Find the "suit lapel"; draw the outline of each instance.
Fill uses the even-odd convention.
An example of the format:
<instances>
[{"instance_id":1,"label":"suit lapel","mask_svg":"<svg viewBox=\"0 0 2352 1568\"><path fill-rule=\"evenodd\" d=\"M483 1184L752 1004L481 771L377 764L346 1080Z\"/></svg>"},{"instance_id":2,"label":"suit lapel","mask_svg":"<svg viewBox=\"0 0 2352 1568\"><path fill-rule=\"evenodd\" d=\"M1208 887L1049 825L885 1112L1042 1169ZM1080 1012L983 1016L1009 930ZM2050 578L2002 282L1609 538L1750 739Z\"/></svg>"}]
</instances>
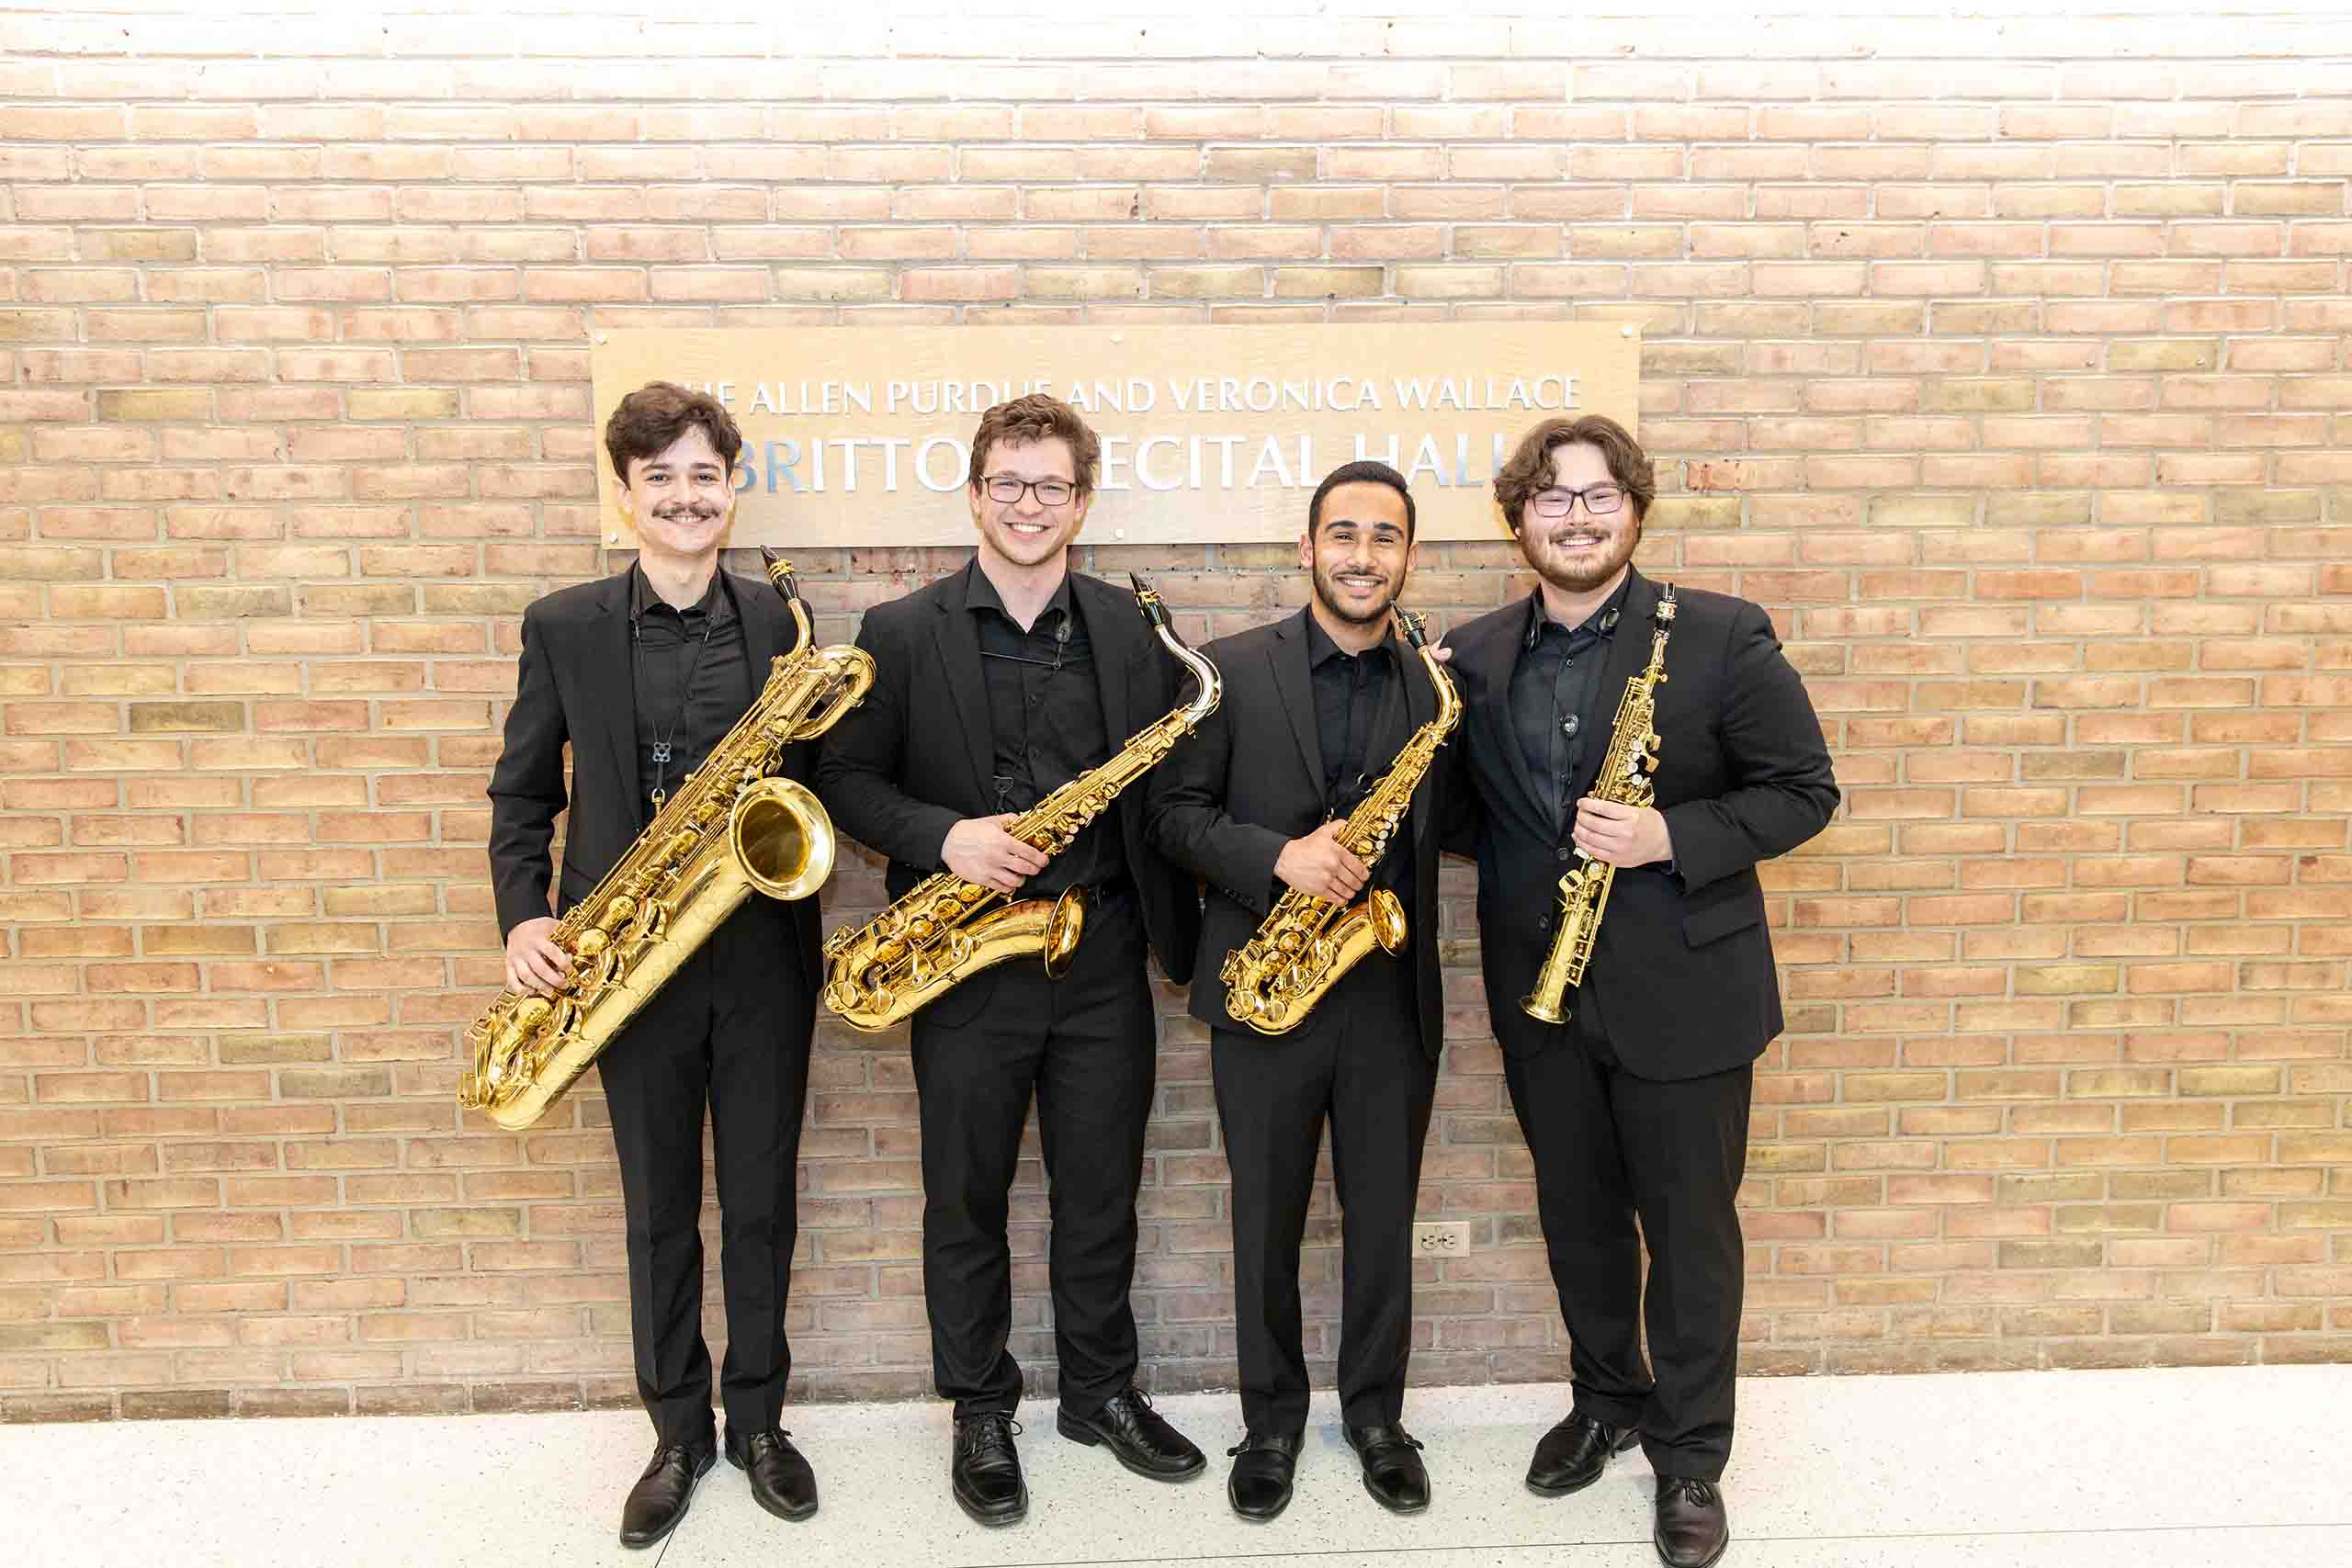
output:
<instances>
[{"instance_id":1,"label":"suit lapel","mask_svg":"<svg viewBox=\"0 0 2352 1568\"><path fill-rule=\"evenodd\" d=\"M1652 615L1658 599L1657 584L1630 568L1630 583L1616 627L1611 636L1594 712L1595 723L1604 727L1592 737L1576 779L1570 803L1589 794L1596 784L1610 745L1619 704L1629 682L1646 664L1651 645Z\"/></svg>"},{"instance_id":2,"label":"suit lapel","mask_svg":"<svg viewBox=\"0 0 2352 1568\"><path fill-rule=\"evenodd\" d=\"M1136 634L1143 622L1135 611L1133 597L1094 579L1071 573L1072 596L1084 620L1087 637L1095 652L1093 661L1105 732L1114 754L1129 737L1134 717L1129 704L1131 672L1139 657L1149 651Z\"/></svg>"},{"instance_id":3,"label":"suit lapel","mask_svg":"<svg viewBox=\"0 0 2352 1568\"><path fill-rule=\"evenodd\" d=\"M744 631L746 653L753 701L765 685L773 658L786 650L782 645L787 636L788 613L781 609L783 602L767 582L731 575L729 582Z\"/></svg>"},{"instance_id":4,"label":"suit lapel","mask_svg":"<svg viewBox=\"0 0 2352 1568\"><path fill-rule=\"evenodd\" d=\"M630 596L634 568L605 580L596 619L591 629L591 688L597 699L590 707L604 731L599 742L617 773L623 800L627 801L639 831L649 821L649 805L641 791L636 752L637 721Z\"/></svg>"},{"instance_id":5,"label":"suit lapel","mask_svg":"<svg viewBox=\"0 0 2352 1568\"><path fill-rule=\"evenodd\" d=\"M961 585L940 595L934 631L937 650L966 744L976 799L991 804L998 798L993 784L993 739L977 631ZM967 573L978 570L976 565L966 568Z\"/></svg>"},{"instance_id":6,"label":"suit lapel","mask_svg":"<svg viewBox=\"0 0 2352 1568\"><path fill-rule=\"evenodd\" d=\"M1326 799L1325 761L1320 753L1318 727L1313 695L1307 638L1304 628L1309 611L1303 610L1293 617L1275 626L1275 637L1267 648L1277 691L1289 721L1308 778L1310 791L1318 801Z\"/></svg>"},{"instance_id":7,"label":"suit lapel","mask_svg":"<svg viewBox=\"0 0 2352 1568\"><path fill-rule=\"evenodd\" d=\"M1487 754L1505 759L1508 773L1519 790L1519 804L1525 820L1540 827L1540 836L1547 840L1558 832L1558 823L1544 823L1540 793L1510 718L1510 684L1525 635L1525 620L1521 616L1509 616L1498 623L1482 644L1462 646L1455 658L1484 690L1481 698L1470 704L1469 722L1483 731Z\"/></svg>"},{"instance_id":8,"label":"suit lapel","mask_svg":"<svg viewBox=\"0 0 2352 1568\"><path fill-rule=\"evenodd\" d=\"M1436 716L1436 694L1422 660L1408 643L1391 631L1389 641L1396 653L1406 699L1406 744ZM1417 785L1411 799L1408 815L1413 842L1417 855L1430 819L1427 791ZM1431 775L1438 771L1432 763Z\"/></svg>"}]
</instances>

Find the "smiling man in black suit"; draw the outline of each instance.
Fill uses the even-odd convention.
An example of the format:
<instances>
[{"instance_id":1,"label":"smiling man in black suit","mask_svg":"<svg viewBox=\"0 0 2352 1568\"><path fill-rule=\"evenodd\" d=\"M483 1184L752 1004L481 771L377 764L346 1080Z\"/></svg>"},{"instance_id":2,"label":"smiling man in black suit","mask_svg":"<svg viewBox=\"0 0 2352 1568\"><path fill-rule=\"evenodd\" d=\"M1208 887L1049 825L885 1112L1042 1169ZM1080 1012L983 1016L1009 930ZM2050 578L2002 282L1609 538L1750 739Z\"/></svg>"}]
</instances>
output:
<instances>
[{"instance_id":1,"label":"smiling man in black suit","mask_svg":"<svg viewBox=\"0 0 2352 1568\"><path fill-rule=\"evenodd\" d=\"M1479 804L1477 833L1447 847L1476 850L1485 987L1513 1103L1534 1162L1540 1216L1572 1349L1573 1410L1537 1447L1526 1481L1540 1495L1565 1495L1598 1480L1609 1457L1640 1441L1657 1476L1655 1545L1672 1568L1713 1563L1729 1540L1719 1482L1730 1452L1744 1259L1736 1196L1743 1176L1754 1061L1783 1025L1758 863L1800 846L1824 828L1839 798L1818 719L1763 610L1724 593L1678 591L1653 729L1659 738L1654 807L1591 798L1621 695L1647 662L1661 590L1630 564L1655 491L1654 465L1622 425L1590 415L1546 421L1525 437L1494 482L1500 508L1540 585L1532 594L1461 627L1447 639L1465 709L1465 758ZM1568 1020L1548 1024L1522 1010L1559 919L1558 881L1578 852L1617 868L1583 985L1567 995ZM1645 1242L1652 1254L1645 1295L1639 1263Z\"/></svg>"},{"instance_id":2,"label":"smiling man in black suit","mask_svg":"<svg viewBox=\"0 0 2352 1568\"><path fill-rule=\"evenodd\" d=\"M1289 1505L1310 1399L1299 1284L1300 1253L1326 1122L1342 1225L1342 1303L1336 1374L1343 1424L1371 1495L1398 1514L1426 1509L1430 1490L1419 1443L1401 1425L1412 1328L1411 1225L1442 1039L1438 881L1452 748L1420 778L1388 848L1369 866L1340 840L1346 818L1389 773L1411 735L1434 720L1440 702L1424 663L1396 633L1392 611L1414 560L1415 504L1402 475L1368 459L1336 468L1314 492L1298 550L1311 596L1301 612L1206 646L1224 680L1224 704L1151 780L1151 835L1169 855L1208 884L1191 1012L1211 1030L1213 1079L1232 1182L1238 1359L1245 1433L1227 1483L1230 1506L1246 1519L1269 1520ZM1285 1033L1257 1033L1231 1017L1219 971L1289 889L1347 908L1372 888L1397 898L1407 917L1401 953L1371 952Z\"/></svg>"},{"instance_id":3,"label":"smiling man in black suit","mask_svg":"<svg viewBox=\"0 0 2352 1568\"><path fill-rule=\"evenodd\" d=\"M955 1403L950 1494L977 1523L1001 1527L1024 1518L1030 1499L1014 1440L1024 1375L1009 1347L1012 1308L1008 1201L1030 1104L1036 1104L1052 1224L1048 1265L1058 1378L1057 1431L1154 1480L1181 1482L1204 1470L1204 1455L1155 1411L1137 1383L1140 1340L1130 1300L1138 1234L1136 1210L1156 1072L1155 1007L1145 966L1148 949L1177 981L1189 975L1199 908L1190 883L1146 843L1138 804L1123 796L1050 857L1006 829L1056 789L1107 761L1132 734L1176 706L1181 675L1127 592L1070 569L1073 545L1093 498L1101 442L1071 406L1036 393L989 408L974 434L966 496L979 545L967 567L865 613L857 642L876 659L876 682L864 704L826 738L819 791L839 829L888 858L885 886L895 900L940 870L1005 894L1046 899L1080 888L1089 896L1082 937L1058 979L1034 957L998 964L964 979L913 1015L909 1030L922 1132L924 1276L937 1391Z\"/></svg>"},{"instance_id":4,"label":"smiling man in black suit","mask_svg":"<svg viewBox=\"0 0 2352 1568\"><path fill-rule=\"evenodd\" d=\"M702 1133L708 1106L721 1210L721 1264L729 1341L718 1384L728 1417L725 1450L767 1512L797 1521L817 1509L815 1477L778 1424L790 1362L783 1319L797 1229L795 1185L820 965L818 898L746 900L616 1035L597 1060L620 1164L636 1372L640 1396L657 1429L657 1452L624 1504L621 1543L648 1547L673 1529L716 1456L709 1356L702 1334ZM525 612L517 691L491 784L491 860L509 984L544 994L565 979L570 959L551 940L550 849L556 818L570 810L556 908L578 903L621 860L658 810L759 696L774 657L790 650L797 636L784 600L765 584L737 580L718 566L735 502L731 468L742 440L729 412L712 397L658 381L624 397L608 422L605 440L640 553L628 570L548 594ZM784 774L807 781L809 746L786 748ZM574 761L567 792L563 753L569 741Z\"/></svg>"}]
</instances>

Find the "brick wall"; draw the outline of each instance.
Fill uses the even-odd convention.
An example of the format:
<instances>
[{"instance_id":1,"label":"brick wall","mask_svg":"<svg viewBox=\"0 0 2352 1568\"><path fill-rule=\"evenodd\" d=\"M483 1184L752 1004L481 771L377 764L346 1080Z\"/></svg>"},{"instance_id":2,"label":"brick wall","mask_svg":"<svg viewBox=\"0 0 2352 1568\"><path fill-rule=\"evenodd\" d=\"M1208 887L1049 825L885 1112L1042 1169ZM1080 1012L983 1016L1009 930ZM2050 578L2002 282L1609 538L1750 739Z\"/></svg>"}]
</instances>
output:
<instances>
[{"instance_id":1,"label":"brick wall","mask_svg":"<svg viewBox=\"0 0 2352 1568\"><path fill-rule=\"evenodd\" d=\"M1791 1017L1759 1078L1750 1167L1748 1369L1770 1372L2352 1358L2352 25L2242 16L1986 22L1208 18L1170 7L1138 23L646 22L0 14L0 1416L481 1409L629 1398L616 1174L594 1093L519 1137L456 1114L454 1034L495 983L483 797L526 603L616 564L597 543L585 337L597 325L1610 319L1644 325L1644 432L1667 477L1644 565L1770 606L1826 718L1848 803L1830 830L1766 874ZM824 1031L815 1054L791 1327L808 1397L916 1395L926 1383L913 1100L904 1049ZM1424 1275L1415 1375L1428 1382L1562 1377L1566 1355L1476 977L1467 868L1449 871L1451 1036L1421 1208L1473 1223L1475 1251ZM1231 1382L1225 1190L1202 1036L1167 991L1137 1296L1155 1387ZM1299 602L1286 547L1100 547L1091 567L1157 569L1196 637ZM830 637L959 557L880 549L802 556ZM1433 547L1413 598L1450 620L1521 591L1502 543ZM1019 1349L1046 1364L1043 1192L1033 1168L1017 1202ZM1325 1194L1310 1253L1312 1342L1327 1359L1336 1332L1336 1223ZM828 900L836 915L878 902L873 863L852 859Z\"/></svg>"}]
</instances>

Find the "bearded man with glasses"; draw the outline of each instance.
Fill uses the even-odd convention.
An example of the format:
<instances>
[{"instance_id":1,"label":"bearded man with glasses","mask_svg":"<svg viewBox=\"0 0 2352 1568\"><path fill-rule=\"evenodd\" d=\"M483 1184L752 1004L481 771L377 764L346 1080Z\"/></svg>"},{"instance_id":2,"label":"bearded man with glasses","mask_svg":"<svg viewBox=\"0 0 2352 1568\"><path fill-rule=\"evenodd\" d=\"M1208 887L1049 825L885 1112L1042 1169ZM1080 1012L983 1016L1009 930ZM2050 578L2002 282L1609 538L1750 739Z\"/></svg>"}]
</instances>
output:
<instances>
[{"instance_id":1,"label":"bearded man with glasses","mask_svg":"<svg viewBox=\"0 0 2352 1568\"><path fill-rule=\"evenodd\" d=\"M1145 966L1148 947L1179 984L1191 975L1200 916L1193 883L1145 841L1141 808L1118 800L1051 858L1007 831L1008 824L1177 705L1182 677L1126 592L1069 567L1092 495L1101 442L1069 404L1035 393L988 409L973 438L967 498L980 543L971 563L926 587L865 612L857 639L878 671L870 694L824 740L818 792L839 829L888 857L887 893L894 900L942 869L1009 896L1050 899L1080 886L1089 893L1082 940L1058 980L1034 959L1001 964L964 980L913 1016L910 1033L922 1131L924 1280L937 1393L954 1402L951 1495L981 1525L1008 1525L1024 1517L1029 1499L1014 1441L1023 1371L1013 1355L1010 1197L1032 1098L1037 1107L1050 1224L1048 1263L1062 1437L1108 1450L1138 1475L1177 1482L1204 1472L1204 1455L1152 1409L1136 1385L1139 1338L1129 1298L1138 1235L1135 1210L1156 1071L1156 1012Z\"/></svg>"},{"instance_id":2,"label":"bearded man with glasses","mask_svg":"<svg viewBox=\"0 0 2352 1568\"><path fill-rule=\"evenodd\" d=\"M1730 1539L1719 1483L1731 1451L1744 1247L1735 1201L1744 1171L1754 1063L1783 1024L1758 863L1792 850L1822 830L1839 799L1819 720L1764 611L1741 598L1678 585L1655 716L1655 805L1633 806L1592 798L1622 695L1650 659L1661 588L1631 565L1656 489L1654 466L1630 434L1606 416L1548 420L1527 434L1494 482L1499 507L1539 584L1531 595L1459 628L1448 639L1479 825L1446 845L1479 859L1478 919L1490 1022L1504 1053L1506 1081L1534 1165L1541 1224L1571 1348L1572 1412L1537 1445L1526 1481L1541 1495L1563 1495L1597 1481L1610 1458L1640 1443L1657 1478L1655 1546L1672 1568L1713 1563ZM1548 1022L1522 1009L1555 938L1560 880L1578 855L1616 868L1583 983L1566 994L1565 1021Z\"/></svg>"}]
</instances>

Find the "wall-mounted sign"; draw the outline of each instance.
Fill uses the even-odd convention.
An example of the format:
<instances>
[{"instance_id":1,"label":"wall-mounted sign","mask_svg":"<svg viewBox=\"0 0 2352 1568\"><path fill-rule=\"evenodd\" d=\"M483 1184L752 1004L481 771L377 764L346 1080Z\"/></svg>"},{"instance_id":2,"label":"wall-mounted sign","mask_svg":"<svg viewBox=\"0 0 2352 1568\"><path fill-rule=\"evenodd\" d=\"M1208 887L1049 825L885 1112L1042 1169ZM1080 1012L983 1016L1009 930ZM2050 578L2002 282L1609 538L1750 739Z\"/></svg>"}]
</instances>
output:
<instances>
[{"instance_id":1,"label":"wall-mounted sign","mask_svg":"<svg viewBox=\"0 0 2352 1568\"><path fill-rule=\"evenodd\" d=\"M913 546L968 544L973 529L964 496L972 432L987 406L1031 391L1047 391L1079 407L1103 441L1098 493L1082 538L1096 543L1247 542L1295 538L1313 489L1329 470L1360 457L1380 457L1408 475L1425 539L1495 538L1502 532L1490 481L1519 435L1544 417L1600 412L1635 428L1639 338L1616 323L1481 322L1339 325L614 330L597 335L591 355L598 429L625 393L657 378L709 389L729 408L743 434L735 546ZM608 464L598 469L607 529L626 542Z\"/></svg>"}]
</instances>

